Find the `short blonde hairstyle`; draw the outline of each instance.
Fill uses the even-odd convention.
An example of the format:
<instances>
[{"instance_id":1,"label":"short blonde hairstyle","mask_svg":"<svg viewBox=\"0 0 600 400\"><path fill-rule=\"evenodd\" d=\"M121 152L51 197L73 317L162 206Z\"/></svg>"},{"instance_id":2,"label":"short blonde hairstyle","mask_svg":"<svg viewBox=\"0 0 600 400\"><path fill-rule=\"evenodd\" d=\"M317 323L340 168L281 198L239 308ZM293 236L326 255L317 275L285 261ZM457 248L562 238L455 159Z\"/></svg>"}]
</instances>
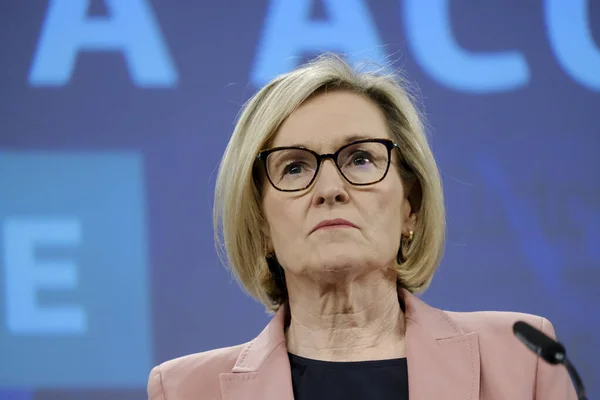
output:
<instances>
[{"instance_id":1,"label":"short blonde hairstyle","mask_svg":"<svg viewBox=\"0 0 600 400\"><path fill-rule=\"evenodd\" d=\"M269 311L276 311L287 299L287 291L277 283L266 259L269 248L268 238L264 229L266 222L261 207L262 188L256 172L256 156L272 142L282 122L306 100L324 91L343 90L364 95L380 107L387 121L391 138L399 145L402 157L416 180L416 190L409 198L418 217L413 240L408 246L399 238L399 247L405 261L397 265L398 280L401 286L414 293L424 291L429 285L442 257L446 230L444 202L440 174L426 137L423 124L405 83L398 75L387 72L362 71L352 67L340 56L325 54L288 73L278 76L261 89L244 105L220 164L215 190L213 221L217 251L222 261L230 267L235 277L247 292L262 303Z\"/></svg>"}]
</instances>

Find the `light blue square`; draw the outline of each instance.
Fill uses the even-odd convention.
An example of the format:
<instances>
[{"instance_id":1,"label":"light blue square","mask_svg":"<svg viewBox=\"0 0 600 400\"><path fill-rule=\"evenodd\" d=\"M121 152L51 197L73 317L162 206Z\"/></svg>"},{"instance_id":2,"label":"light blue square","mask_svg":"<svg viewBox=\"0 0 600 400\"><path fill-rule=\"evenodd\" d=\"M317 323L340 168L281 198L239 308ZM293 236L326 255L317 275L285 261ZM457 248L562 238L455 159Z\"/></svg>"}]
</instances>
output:
<instances>
[{"instance_id":1,"label":"light blue square","mask_svg":"<svg viewBox=\"0 0 600 400\"><path fill-rule=\"evenodd\" d=\"M151 362L151 343L147 267L146 226L142 159L137 153L113 152L0 152L0 388L137 388L145 386Z\"/></svg>"}]
</instances>

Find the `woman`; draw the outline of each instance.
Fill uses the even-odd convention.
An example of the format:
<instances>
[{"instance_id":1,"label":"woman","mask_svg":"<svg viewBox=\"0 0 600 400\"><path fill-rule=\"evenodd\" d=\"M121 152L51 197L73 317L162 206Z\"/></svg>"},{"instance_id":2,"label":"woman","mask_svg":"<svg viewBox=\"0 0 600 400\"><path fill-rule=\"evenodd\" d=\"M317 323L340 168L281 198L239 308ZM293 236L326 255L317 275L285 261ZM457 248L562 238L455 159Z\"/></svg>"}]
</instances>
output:
<instances>
[{"instance_id":1,"label":"woman","mask_svg":"<svg viewBox=\"0 0 600 400\"><path fill-rule=\"evenodd\" d=\"M240 399L382 399L490 399L568 399L576 397L564 368L546 365L512 336L512 323L522 319L553 336L553 326L544 318L524 314L493 312L467 313L447 312L430 307L414 296L428 287L442 254L445 226L443 199L439 173L416 110L399 80L393 76L356 71L336 56L324 56L270 82L246 104L222 160L215 193L215 232L222 232L225 254L239 283L276 315L262 332L247 344L176 358L152 369L147 388L150 400Z\"/></svg>"}]
</instances>

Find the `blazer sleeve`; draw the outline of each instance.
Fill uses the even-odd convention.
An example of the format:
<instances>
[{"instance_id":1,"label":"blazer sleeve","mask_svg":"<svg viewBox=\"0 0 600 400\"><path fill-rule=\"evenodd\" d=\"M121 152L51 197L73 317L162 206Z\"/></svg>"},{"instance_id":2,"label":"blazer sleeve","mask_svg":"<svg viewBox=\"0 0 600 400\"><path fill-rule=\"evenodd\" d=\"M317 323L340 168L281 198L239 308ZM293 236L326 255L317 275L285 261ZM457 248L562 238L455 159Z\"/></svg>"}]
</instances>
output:
<instances>
[{"instance_id":1,"label":"blazer sleeve","mask_svg":"<svg viewBox=\"0 0 600 400\"><path fill-rule=\"evenodd\" d=\"M151 370L149 377L147 386L148 400L165 400L165 396L164 394L162 382L162 376L161 372L160 365L158 365Z\"/></svg>"},{"instance_id":2,"label":"blazer sleeve","mask_svg":"<svg viewBox=\"0 0 600 400\"><path fill-rule=\"evenodd\" d=\"M576 392L569 375L565 367L561 365L552 365L546 362L540 357L538 357L537 366L535 392L535 400L577 400ZM554 339L556 339L555 331L550 321L542 317L540 323L539 329L544 333Z\"/></svg>"}]
</instances>

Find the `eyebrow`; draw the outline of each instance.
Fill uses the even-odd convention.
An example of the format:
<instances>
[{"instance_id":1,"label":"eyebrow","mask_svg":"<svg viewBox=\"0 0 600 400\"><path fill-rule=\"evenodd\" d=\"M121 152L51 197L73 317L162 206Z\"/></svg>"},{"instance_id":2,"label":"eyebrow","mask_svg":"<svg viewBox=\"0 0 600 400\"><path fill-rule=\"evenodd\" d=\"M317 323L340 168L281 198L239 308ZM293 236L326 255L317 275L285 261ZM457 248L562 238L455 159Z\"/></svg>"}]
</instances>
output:
<instances>
[{"instance_id":1,"label":"eyebrow","mask_svg":"<svg viewBox=\"0 0 600 400\"><path fill-rule=\"evenodd\" d=\"M339 141L335 143L337 144L336 148L338 148L344 145L358 140L366 139L370 139L374 138L364 134L362 134L355 133L344 137ZM308 148L308 146L304 144L296 143L288 146L291 147L301 147Z\"/></svg>"}]
</instances>

